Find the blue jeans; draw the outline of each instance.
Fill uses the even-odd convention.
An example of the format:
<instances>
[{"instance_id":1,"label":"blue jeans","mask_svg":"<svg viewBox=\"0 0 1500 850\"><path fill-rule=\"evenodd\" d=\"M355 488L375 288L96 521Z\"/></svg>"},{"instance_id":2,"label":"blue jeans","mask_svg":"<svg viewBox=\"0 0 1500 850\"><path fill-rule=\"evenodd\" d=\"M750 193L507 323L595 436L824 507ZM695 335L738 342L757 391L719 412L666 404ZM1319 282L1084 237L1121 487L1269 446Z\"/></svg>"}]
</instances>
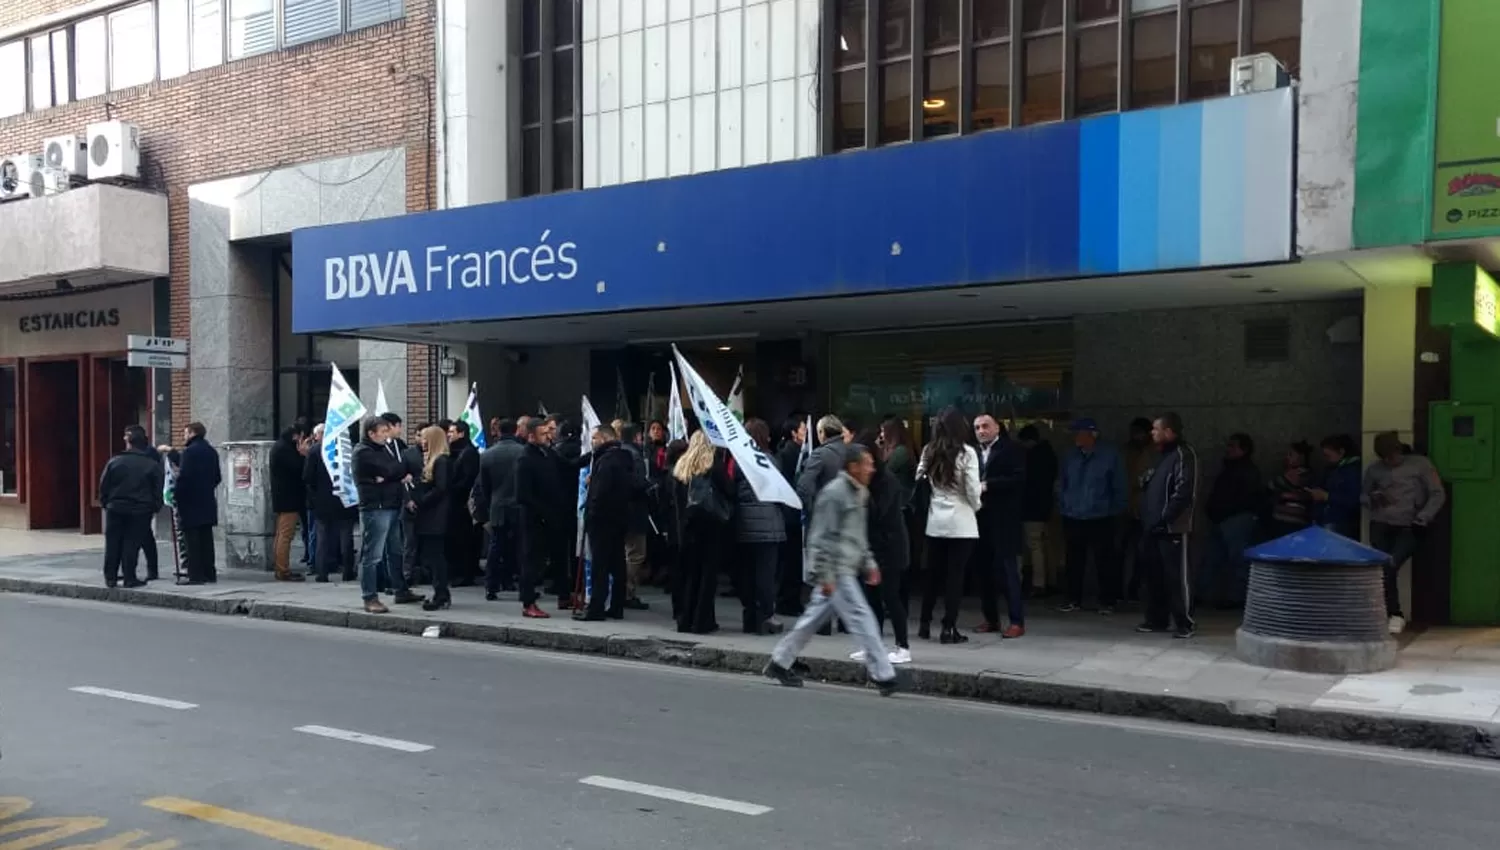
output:
<instances>
[{"instance_id":1,"label":"blue jeans","mask_svg":"<svg viewBox=\"0 0 1500 850\"><path fill-rule=\"evenodd\" d=\"M304 550L303 564L314 565L317 551L317 521L309 509L302 518L302 522L304 545Z\"/></svg>"},{"instance_id":2,"label":"blue jeans","mask_svg":"<svg viewBox=\"0 0 1500 850\"><path fill-rule=\"evenodd\" d=\"M1250 513L1239 513L1211 526L1206 556L1197 578L1195 597L1204 602L1219 602L1238 605L1244 602L1248 581L1248 564L1243 555L1245 549L1249 546L1257 528L1257 517Z\"/></svg>"},{"instance_id":3,"label":"blue jeans","mask_svg":"<svg viewBox=\"0 0 1500 850\"><path fill-rule=\"evenodd\" d=\"M409 591L402 568L403 538L399 510L394 509L361 510L360 584L363 598L367 601L378 598L378 570L385 569L393 592L399 595Z\"/></svg>"}]
</instances>

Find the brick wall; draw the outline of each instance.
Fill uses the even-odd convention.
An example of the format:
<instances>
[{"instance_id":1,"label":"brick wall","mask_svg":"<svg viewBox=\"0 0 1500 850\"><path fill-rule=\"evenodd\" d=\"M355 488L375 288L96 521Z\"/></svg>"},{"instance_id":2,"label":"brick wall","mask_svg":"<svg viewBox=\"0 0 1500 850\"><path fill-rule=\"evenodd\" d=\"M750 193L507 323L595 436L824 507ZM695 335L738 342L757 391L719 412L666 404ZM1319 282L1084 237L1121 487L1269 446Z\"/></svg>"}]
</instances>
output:
<instances>
[{"instance_id":1,"label":"brick wall","mask_svg":"<svg viewBox=\"0 0 1500 850\"><path fill-rule=\"evenodd\" d=\"M44 138L83 130L88 123L116 117L141 126L145 179L152 185L165 185L169 198L171 245L171 324L173 336L189 337L188 187L193 184L313 160L402 145L407 149L407 210L429 210L435 199L436 166L433 107L435 95L434 0L407 0L405 19L283 51L237 61L175 79L111 93L53 109L0 120L0 152L37 150ZM0 0L0 28L76 5L72 0ZM426 346L412 346L409 388L410 410L428 410ZM175 374L172 389L174 434L192 418L189 379L186 371Z\"/></svg>"}]
</instances>

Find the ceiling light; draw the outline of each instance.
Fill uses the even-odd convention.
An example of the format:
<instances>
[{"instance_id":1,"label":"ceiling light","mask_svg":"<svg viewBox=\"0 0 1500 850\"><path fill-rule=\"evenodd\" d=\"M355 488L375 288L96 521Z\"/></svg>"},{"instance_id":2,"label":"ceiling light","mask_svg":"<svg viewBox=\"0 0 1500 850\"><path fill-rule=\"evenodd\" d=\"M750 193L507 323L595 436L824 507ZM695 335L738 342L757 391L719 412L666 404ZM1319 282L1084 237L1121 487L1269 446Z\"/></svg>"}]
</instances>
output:
<instances>
[{"instance_id":1,"label":"ceiling light","mask_svg":"<svg viewBox=\"0 0 1500 850\"><path fill-rule=\"evenodd\" d=\"M1228 275L1229 279L1235 279L1239 280L1250 279L1254 276L1247 272L1235 272Z\"/></svg>"},{"instance_id":2,"label":"ceiling light","mask_svg":"<svg viewBox=\"0 0 1500 850\"><path fill-rule=\"evenodd\" d=\"M717 350L721 352L729 352L733 350L732 346L726 345L717 346Z\"/></svg>"},{"instance_id":3,"label":"ceiling light","mask_svg":"<svg viewBox=\"0 0 1500 850\"><path fill-rule=\"evenodd\" d=\"M947 100L940 98L932 98L923 100L923 108L929 110L936 110L943 109L947 104Z\"/></svg>"}]
</instances>

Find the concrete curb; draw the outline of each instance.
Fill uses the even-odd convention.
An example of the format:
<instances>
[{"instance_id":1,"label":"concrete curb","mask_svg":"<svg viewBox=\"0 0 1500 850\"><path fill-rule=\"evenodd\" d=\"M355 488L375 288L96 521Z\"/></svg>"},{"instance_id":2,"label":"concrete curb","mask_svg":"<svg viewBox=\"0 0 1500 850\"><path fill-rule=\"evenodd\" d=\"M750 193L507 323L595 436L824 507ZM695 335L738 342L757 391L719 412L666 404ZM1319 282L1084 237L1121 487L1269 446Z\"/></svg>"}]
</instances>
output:
<instances>
[{"instance_id":1,"label":"concrete curb","mask_svg":"<svg viewBox=\"0 0 1500 850\"><path fill-rule=\"evenodd\" d=\"M908 692L931 696L969 699L1009 705L1151 719L1327 739L1500 760L1500 726L1272 704L1264 701L1207 698L1047 681L997 672L963 673L908 667L900 671ZM438 624L445 638L559 652L596 655L738 674L760 674L769 656L765 653L721 648L675 638L584 634L517 625L475 624L399 614L374 615L238 597L212 599L159 591L99 587L75 583L0 576L0 592L113 602L204 613L412 635ZM864 666L849 660L807 658L811 678L828 683L864 687L868 684Z\"/></svg>"}]
</instances>

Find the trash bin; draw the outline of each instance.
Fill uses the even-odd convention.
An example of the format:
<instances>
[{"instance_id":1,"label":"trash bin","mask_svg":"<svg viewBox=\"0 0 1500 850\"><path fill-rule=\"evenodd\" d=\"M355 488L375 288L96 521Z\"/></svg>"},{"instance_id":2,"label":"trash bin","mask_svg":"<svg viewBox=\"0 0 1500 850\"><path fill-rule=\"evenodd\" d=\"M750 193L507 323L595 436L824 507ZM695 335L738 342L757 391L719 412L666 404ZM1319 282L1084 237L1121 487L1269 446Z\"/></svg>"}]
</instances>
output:
<instances>
[{"instance_id":1,"label":"trash bin","mask_svg":"<svg viewBox=\"0 0 1500 850\"><path fill-rule=\"evenodd\" d=\"M1244 555L1250 563L1250 576L1243 622L1236 634L1236 653L1241 660L1258 666L1312 673L1335 674L1369 673L1390 669L1396 662L1397 643L1388 633L1382 577L1388 557L1385 553L1321 528L1312 527L1248 549Z\"/></svg>"}]
</instances>

